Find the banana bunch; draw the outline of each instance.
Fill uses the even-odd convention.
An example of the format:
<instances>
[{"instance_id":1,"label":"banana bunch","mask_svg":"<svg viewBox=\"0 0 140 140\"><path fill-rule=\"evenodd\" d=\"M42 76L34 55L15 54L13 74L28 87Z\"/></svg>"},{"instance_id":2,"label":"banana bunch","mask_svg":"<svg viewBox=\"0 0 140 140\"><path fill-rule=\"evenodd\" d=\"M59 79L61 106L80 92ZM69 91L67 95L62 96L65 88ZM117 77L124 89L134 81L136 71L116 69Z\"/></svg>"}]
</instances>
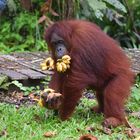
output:
<instances>
[{"instance_id":1,"label":"banana bunch","mask_svg":"<svg viewBox=\"0 0 140 140\"><path fill-rule=\"evenodd\" d=\"M56 64L56 68L58 72L64 72L68 69L70 68L70 61L71 59L69 55L65 55L60 59L58 59Z\"/></svg>"},{"instance_id":2,"label":"banana bunch","mask_svg":"<svg viewBox=\"0 0 140 140\"><path fill-rule=\"evenodd\" d=\"M44 98L43 100L42 95L45 93L49 94L50 93L54 93L56 91L54 90L49 88L47 89L43 89L45 90L41 91L40 95L40 99L38 100L38 104L40 107L44 107L45 103L44 102ZM46 96L46 98L47 98L47 97Z\"/></svg>"},{"instance_id":3,"label":"banana bunch","mask_svg":"<svg viewBox=\"0 0 140 140\"><path fill-rule=\"evenodd\" d=\"M54 60L50 57L48 57L44 62L40 64L42 70L50 70L54 69Z\"/></svg>"}]
</instances>

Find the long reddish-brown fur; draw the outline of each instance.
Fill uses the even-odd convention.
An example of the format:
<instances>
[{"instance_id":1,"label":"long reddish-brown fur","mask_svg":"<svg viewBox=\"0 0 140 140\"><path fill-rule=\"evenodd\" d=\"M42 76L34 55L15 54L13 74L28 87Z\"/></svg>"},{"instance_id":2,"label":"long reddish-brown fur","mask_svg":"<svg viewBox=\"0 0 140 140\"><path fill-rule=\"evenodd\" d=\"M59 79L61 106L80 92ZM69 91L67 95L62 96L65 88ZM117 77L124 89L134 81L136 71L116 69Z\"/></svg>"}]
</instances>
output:
<instances>
[{"instance_id":1,"label":"long reddish-brown fur","mask_svg":"<svg viewBox=\"0 0 140 140\"><path fill-rule=\"evenodd\" d=\"M55 33L64 39L68 48L69 54L72 59L71 64L71 68L65 73L59 73L55 71L49 86L59 92L63 94L64 98L62 105L59 111L61 119L65 120L69 118L73 112L76 105L79 99L82 95L83 90L88 87L96 89L96 94L99 106L93 109L99 112L103 112L106 119L106 123L110 123L112 120L113 124L111 125L117 125L121 124L124 120L124 100L128 97L133 80L134 76L130 69L130 64L128 59L122 50L115 41L103 32L102 32L100 28L94 24L90 22L78 20L71 20L69 21L61 21L56 23L47 29L46 36L46 40L51 51L51 43L50 41L53 33ZM55 59L54 52L52 53L53 58Z\"/></svg>"}]
</instances>

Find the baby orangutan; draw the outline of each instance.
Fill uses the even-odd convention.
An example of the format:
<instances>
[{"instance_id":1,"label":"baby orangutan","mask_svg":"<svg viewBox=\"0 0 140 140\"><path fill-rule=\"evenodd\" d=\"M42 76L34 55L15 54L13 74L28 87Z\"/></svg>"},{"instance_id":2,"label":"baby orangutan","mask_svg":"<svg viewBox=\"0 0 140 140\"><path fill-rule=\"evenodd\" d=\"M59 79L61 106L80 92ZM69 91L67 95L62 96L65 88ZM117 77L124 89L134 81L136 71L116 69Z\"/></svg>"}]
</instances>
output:
<instances>
[{"instance_id":1,"label":"baby orangutan","mask_svg":"<svg viewBox=\"0 0 140 140\"><path fill-rule=\"evenodd\" d=\"M56 92L52 89L43 89L45 90L41 92L39 102L38 100L38 104L42 107L45 107L49 109L51 109L58 110L62 102L62 97L63 99L62 94L58 93L54 93Z\"/></svg>"}]
</instances>

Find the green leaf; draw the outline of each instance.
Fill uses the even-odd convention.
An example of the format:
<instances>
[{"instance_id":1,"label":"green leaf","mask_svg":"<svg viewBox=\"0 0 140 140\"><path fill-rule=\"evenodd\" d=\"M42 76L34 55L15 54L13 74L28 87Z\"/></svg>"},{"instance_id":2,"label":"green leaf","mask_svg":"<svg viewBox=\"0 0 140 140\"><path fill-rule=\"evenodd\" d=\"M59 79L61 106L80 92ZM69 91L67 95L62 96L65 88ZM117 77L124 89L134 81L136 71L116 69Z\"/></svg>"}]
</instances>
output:
<instances>
[{"instance_id":1,"label":"green leaf","mask_svg":"<svg viewBox=\"0 0 140 140\"><path fill-rule=\"evenodd\" d=\"M134 87L132 89L132 94L131 95L136 101L140 101L140 88Z\"/></svg>"},{"instance_id":2,"label":"green leaf","mask_svg":"<svg viewBox=\"0 0 140 140\"><path fill-rule=\"evenodd\" d=\"M20 90L25 91L27 90L27 87L24 87L23 84L18 81L14 80L16 81L12 81L12 85L13 84L19 88Z\"/></svg>"},{"instance_id":3,"label":"green leaf","mask_svg":"<svg viewBox=\"0 0 140 140\"><path fill-rule=\"evenodd\" d=\"M4 83L8 81L8 77L6 75L0 74L0 86Z\"/></svg>"},{"instance_id":4,"label":"green leaf","mask_svg":"<svg viewBox=\"0 0 140 140\"><path fill-rule=\"evenodd\" d=\"M1 89L8 90L8 89L11 84L12 83L8 82L3 84L0 86Z\"/></svg>"},{"instance_id":5,"label":"green leaf","mask_svg":"<svg viewBox=\"0 0 140 140\"><path fill-rule=\"evenodd\" d=\"M87 1L89 5L92 9L92 10L96 11L97 10L101 10L106 9L106 4L104 2L96 0L87 0Z\"/></svg>"},{"instance_id":6,"label":"green leaf","mask_svg":"<svg viewBox=\"0 0 140 140\"><path fill-rule=\"evenodd\" d=\"M90 7L95 13L94 13L96 17L100 19L101 21L103 16L104 16L101 10L103 10L107 8L105 2L100 1L96 0L87 0L88 4Z\"/></svg>"},{"instance_id":7,"label":"green leaf","mask_svg":"<svg viewBox=\"0 0 140 140\"><path fill-rule=\"evenodd\" d=\"M125 13L127 12L125 6L118 0L103 0L108 3L117 9Z\"/></svg>"}]
</instances>

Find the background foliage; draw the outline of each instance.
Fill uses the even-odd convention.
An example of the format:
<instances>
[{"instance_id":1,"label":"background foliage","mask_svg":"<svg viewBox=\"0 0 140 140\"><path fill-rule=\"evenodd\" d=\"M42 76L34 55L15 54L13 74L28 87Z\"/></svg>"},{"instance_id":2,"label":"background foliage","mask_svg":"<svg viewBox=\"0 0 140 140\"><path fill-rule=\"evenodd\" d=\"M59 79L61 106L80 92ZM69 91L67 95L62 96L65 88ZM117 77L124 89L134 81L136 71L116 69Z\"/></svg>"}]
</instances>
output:
<instances>
[{"instance_id":1,"label":"background foliage","mask_svg":"<svg viewBox=\"0 0 140 140\"><path fill-rule=\"evenodd\" d=\"M0 51L2 53L8 53L18 51L22 52L23 51L43 51L47 50L45 42L43 39L44 29L47 28L49 24L58 20L75 18L80 19L85 19L97 23L104 31L115 39L120 43L122 47L131 48L140 48L140 8L140 4L139 0L56 0L58 1L52 0L19 0L8 0L5 10L0 9ZM0 0L1 2L5 0Z\"/></svg>"}]
</instances>

